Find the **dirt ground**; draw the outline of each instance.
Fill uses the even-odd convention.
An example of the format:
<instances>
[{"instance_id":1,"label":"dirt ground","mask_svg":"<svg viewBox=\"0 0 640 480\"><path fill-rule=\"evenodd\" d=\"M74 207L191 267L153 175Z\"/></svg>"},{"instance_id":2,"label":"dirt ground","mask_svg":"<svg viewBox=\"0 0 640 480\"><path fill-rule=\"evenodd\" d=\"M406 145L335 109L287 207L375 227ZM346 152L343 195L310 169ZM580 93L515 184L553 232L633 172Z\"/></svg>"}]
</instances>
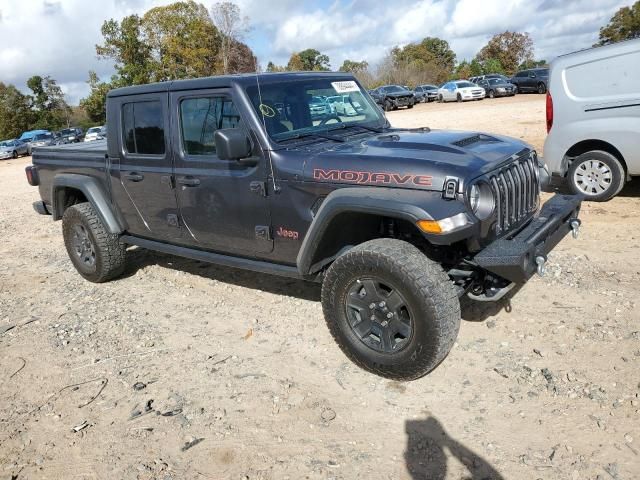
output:
<instances>
[{"instance_id":1,"label":"dirt ground","mask_svg":"<svg viewBox=\"0 0 640 480\"><path fill-rule=\"evenodd\" d=\"M581 238L566 238L553 253L547 277L533 279L517 294L509 309L483 322L463 322L458 342L447 359L429 376L411 383L396 383L366 373L351 364L335 345L324 324L316 285L218 267L139 250L131 251L125 278L99 286L83 281L70 264L62 242L60 223L34 213L30 204L38 198L37 190L27 185L23 171L30 159L0 162L0 477L4 479L446 479L555 479L628 480L640 478L640 331L637 287L640 283L640 189L635 184L609 203L584 205ZM393 125L485 130L522 138L541 149L544 138L544 96L524 95L466 104L430 104L388 114Z\"/></svg>"}]
</instances>

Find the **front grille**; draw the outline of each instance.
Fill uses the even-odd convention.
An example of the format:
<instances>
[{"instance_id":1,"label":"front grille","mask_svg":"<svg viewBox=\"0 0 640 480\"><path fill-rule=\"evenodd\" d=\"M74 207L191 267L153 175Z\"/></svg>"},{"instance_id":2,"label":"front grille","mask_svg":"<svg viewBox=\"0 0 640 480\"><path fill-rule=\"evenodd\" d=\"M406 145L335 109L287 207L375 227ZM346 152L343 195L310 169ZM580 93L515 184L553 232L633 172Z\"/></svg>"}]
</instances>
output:
<instances>
[{"instance_id":1,"label":"front grille","mask_svg":"<svg viewBox=\"0 0 640 480\"><path fill-rule=\"evenodd\" d=\"M488 180L494 193L496 214L496 234L500 235L517 226L526 218L538 208L540 188L539 183L539 172L535 155L527 154L512 163L488 175Z\"/></svg>"}]
</instances>

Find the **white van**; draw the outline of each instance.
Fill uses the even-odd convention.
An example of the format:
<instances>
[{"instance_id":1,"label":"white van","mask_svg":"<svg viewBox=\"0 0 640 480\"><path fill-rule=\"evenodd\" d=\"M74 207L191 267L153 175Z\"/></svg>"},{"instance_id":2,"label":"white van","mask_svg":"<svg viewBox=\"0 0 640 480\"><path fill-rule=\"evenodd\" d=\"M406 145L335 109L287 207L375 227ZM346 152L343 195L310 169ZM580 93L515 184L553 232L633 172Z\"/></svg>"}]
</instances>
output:
<instances>
[{"instance_id":1,"label":"white van","mask_svg":"<svg viewBox=\"0 0 640 480\"><path fill-rule=\"evenodd\" d=\"M636 39L582 51L559 57L551 63L547 99L547 130L549 134L544 145L544 157L553 177L551 182L566 181L573 192L584 195L587 200L606 201L620 192L632 175L640 175L640 39Z\"/></svg>"}]
</instances>

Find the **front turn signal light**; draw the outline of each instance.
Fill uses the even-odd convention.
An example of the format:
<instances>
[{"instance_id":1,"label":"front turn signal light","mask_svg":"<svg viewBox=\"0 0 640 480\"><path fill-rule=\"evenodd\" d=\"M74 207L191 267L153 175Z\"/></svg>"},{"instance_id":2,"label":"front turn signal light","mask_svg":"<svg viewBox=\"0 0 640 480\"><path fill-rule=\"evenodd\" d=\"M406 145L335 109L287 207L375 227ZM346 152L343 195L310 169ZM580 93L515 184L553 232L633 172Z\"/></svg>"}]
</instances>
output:
<instances>
[{"instance_id":1,"label":"front turn signal light","mask_svg":"<svg viewBox=\"0 0 640 480\"><path fill-rule=\"evenodd\" d=\"M417 225L421 231L426 232L424 233L438 234L442 233L442 229L436 220L418 220Z\"/></svg>"},{"instance_id":2,"label":"front turn signal light","mask_svg":"<svg viewBox=\"0 0 640 480\"><path fill-rule=\"evenodd\" d=\"M468 216L464 212L459 214L439 220L420 220L415 223L422 232L430 234L438 234L449 233L464 227L471 223Z\"/></svg>"}]
</instances>

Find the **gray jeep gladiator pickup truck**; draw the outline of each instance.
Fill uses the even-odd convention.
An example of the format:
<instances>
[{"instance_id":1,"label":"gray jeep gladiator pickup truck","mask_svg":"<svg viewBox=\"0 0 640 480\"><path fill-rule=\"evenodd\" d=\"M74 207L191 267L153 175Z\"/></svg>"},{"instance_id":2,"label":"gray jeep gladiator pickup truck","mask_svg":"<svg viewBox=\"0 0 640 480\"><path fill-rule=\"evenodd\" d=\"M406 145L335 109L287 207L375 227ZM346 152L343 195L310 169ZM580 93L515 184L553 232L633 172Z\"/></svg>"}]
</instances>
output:
<instances>
[{"instance_id":1,"label":"gray jeep gladiator pickup truck","mask_svg":"<svg viewBox=\"0 0 640 480\"><path fill-rule=\"evenodd\" d=\"M107 141L36 149L26 173L30 184L39 187L41 200L34 204L35 210L61 221L67 253L80 275L93 282L112 280L124 272L127 246L136 246L207 262L307 280L322 282L322 305L328 328L346 355L364 369L389 378L408 380L426 375L444 359L454 344L461 322L461 304L496 301L537 272L542 274L547 255L568 232L578 233L580 197L556 195L541 207L539 161L534 150L519 140L481 133L391 128L380 109L354 77L340 73L285 73L218 77L160 83L112 90L107 97ZM311 114L310 104L335 95L352 104L320 116Z\"/></svg>"}]
</instances>

